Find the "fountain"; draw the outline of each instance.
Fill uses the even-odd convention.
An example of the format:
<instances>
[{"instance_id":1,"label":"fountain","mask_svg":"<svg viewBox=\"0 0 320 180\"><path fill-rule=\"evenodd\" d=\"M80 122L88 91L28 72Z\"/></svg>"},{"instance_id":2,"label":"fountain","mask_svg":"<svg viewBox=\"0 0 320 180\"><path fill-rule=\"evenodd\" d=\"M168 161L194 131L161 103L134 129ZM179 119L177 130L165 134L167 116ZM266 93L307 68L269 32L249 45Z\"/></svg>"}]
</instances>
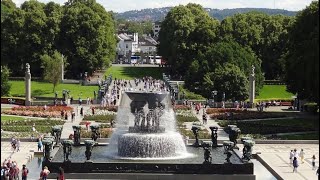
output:
<instances>
[{"instance_id":1,"label":"fountain","mask_svg":"<svg viewBox=\"0 0 320 180\"><path fill-rule=\"evenodd\" d=\"M69 174L74 178L100 179L106 177L113 179L182 179L194 177L204 179L239 179L254 180L253 169L253 164L248 161L244 162L238 152L238 150L233 148L234 143L230 141L225 142L223 146L218 144L217 136L215 135L212 141L203 141L199 139L198 131L200 127L194 127L193 130L197 141L192 145L186 145L181 134L177 131L175 113L172 108L168 92L158 92L126 91L122 95L116 118L116 126L110 139L99 138L99 126L91 126L92 136L92 140L88 140L79 137L80 144L76 145L71 141L62 141L64 146L59 148L55 153L53 158L43 162L42 166L48 166L52 174L57 173L60 166L65 170L66 176ZM47 156L49 159L49 152Z\"/></svg>"},{"instance_id":2,"label":"fountain","mask_svg":"<svg viewBox=\"0 0 320 180\"><path fill-rule=\"evenodd\" d=\"M134 116L133 126L128 126L128 132L123 134L117 135L118 141L118 155L121 157L144 158L166 158L175 157L182 153L187 153L183 141L182 136L173 129L166 129L164 125L166 124L175 123L174 117L168 118L162 118L162 116L169 117L165 115L170 112L168 106L171 103L166 103L166 97L168 97L168 93L138 92L126 92L131 101L130 104L130 111ZM174 127L174 124L170 125Z\"/></svg>"}]
</instances>

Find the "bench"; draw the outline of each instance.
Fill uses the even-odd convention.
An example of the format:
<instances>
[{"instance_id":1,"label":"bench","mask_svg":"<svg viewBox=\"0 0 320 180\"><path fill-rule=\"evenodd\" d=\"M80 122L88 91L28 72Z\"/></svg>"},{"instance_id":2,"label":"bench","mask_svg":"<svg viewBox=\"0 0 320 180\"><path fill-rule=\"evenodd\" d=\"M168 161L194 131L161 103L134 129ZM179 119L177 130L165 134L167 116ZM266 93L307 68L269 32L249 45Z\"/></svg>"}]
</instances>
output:
<instances>
[{"instance_id":1,"label":"bench","mask_svg":"<svg viewBox=\"0 0 320 180\"><path fill-rule=\"evenodd\" d=\"M280 102L280 105L283 106L292 106L292 102Z\"/></svg>"}]
</instances>

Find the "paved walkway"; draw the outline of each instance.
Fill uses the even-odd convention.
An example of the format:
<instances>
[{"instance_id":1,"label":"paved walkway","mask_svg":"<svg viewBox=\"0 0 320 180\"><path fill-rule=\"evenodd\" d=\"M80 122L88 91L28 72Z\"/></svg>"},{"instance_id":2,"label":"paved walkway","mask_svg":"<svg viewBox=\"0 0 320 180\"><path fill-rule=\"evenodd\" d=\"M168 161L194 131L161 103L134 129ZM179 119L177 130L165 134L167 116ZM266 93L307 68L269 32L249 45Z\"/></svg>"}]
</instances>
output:
<instances>
[{"instance_id":1,"label":"paved walkway","mask_svg":"<svg viewBox=\"0 0 320 180\"><path fill-rule=\"evenodd\" d=\"M278 174L285 180L316 180L317 178L315 170L312 170L312 156L315 155L316 157L316 167L320 166L319 165L319 144L256 144L253 148L253 153L260 152L259 156ZM296 148L299 153L302 148L305 153L305 162L301 164L300 158L298 162L299 162L298 173L293 173L293 167L289 163L289 155L290 151ZM241 152L243 146L242 144L238 144Z\"/></svg>"},{"instance_id":2,"label":"paved walkway","mask_svg":"<svg viewBox=\"0 0 320 180\"><path fill-rule=\"evenodd\" d=\"M217 121L216 121L212 119L209 118L211 117L208 117L207 124L203 124L203 126L207 129L210 134L211 134L211 131L209 127L211 126L215 126L219 127L218 131L217 132L218 136L218 140L220 140L224 141L229 140L229 136L223 129L223 128L218 125ZM202 118L203 112L203 108L201 108L201 111L200 109L199 114L196 114L196 111L193 109L191 110L194 115L198 118L199 122L203 122ZM190 129L192 128L192 122L189 122L185 123L187 127L185 128Z\"/></svg>"}]
</instances>

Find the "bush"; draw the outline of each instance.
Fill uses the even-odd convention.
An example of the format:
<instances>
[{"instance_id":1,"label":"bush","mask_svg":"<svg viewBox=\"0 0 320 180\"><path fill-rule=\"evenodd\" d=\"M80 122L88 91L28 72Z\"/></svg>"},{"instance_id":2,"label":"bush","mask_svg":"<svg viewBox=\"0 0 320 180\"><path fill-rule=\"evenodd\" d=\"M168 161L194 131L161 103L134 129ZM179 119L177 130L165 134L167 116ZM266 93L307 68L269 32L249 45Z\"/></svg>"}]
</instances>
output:
<instances>
[{"instance_id":1,"label":"bush","mask_svg":"<svg viewBox=\"0 0 320 180\"><path fill-rule=\"evenodd\" d=\"M111 128L102 128L99 130L100 132L101 137L99 138L109 138L111 135L113 131ZM90 131L86 131L86 129L84 128L82 128L80 134L81 138L91 138L92 132Z\"/></svg>"},{"instance_id":2,"label":"bush","mask_svg":"<svg viewBox=\"0 0 320 180\"><path fill-rule=\"evenodd\" d=\"M318 107L316 103L308 103L304 104L303 108L306 112L310 112L315 113L317 112L319 107Z\"/></svg>"}]
</instances>

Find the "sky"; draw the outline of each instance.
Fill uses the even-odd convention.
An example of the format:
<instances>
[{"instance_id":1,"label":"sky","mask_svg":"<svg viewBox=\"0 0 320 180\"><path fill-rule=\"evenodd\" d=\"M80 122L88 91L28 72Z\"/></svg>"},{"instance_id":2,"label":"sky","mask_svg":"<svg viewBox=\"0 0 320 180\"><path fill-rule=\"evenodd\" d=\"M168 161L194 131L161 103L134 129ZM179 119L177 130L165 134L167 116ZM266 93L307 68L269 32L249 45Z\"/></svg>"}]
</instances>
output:
<instances>
[{"instance_id":1,"label":"sky","mask_svg":"<svg viewBox=\"0 0 320 180\"><path fill-rule=\"evenodd\" d=\"M122 12L132 10L139 10L147 8L157 8L164 7L181 5L185 5L189 3L196 3L201 5L206 8L221 9L244 8L270 8L283 9L293 11L298 11L303 9L310 4L313 0L191 0L193 1L187 0L95 0L100 4L105 7L106 11ZM37 0L45 3L52 1L60 4L64 4L68 0ZM20 7L20 5L26 0L12 0L16 5Z\"/></svg>"}]
</instances>

